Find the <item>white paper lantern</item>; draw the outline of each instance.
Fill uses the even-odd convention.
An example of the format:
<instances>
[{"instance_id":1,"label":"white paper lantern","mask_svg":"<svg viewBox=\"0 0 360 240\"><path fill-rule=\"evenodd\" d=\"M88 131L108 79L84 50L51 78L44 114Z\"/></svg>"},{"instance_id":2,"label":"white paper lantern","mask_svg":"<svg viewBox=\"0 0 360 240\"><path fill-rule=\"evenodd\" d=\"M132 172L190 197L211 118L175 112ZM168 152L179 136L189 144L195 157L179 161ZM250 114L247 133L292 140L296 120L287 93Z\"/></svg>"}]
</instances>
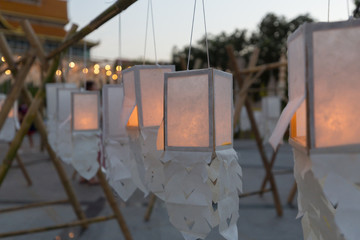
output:
<instances>
[{"instance_id":1,"label":"white paper lantern","mask_svg":"<svg viewBox=\"0 0 360 240\"><path fill-rule=\"evenodd\" d=\"M146 65L142 66L135 66L123 71L124 97L123 107L121 117L121 125L126 126L127 132L130 138L130 148L136 163L135 171L133 171L133 179L138 188L146 194L149 190L156 194L159 198L163 198L163 184L164 186L163 166L160 160L161 151L157 151L156 146L157 131L163 119L164 85L164 73L170 72L174 71L175 67L171 65Z\"/></svg>"},{"instance_id":2,"label":"white paper lantern","mask_svg":"<svg viewBox=\"0 0 360 240\"><path fill-rule=\"evenodd\" d=\"M98 169L99 169L98 156L100 141L100 106L99 91L86 91L82 92L71 92L72 102L72 122L73 144L73 155L71 163L75 169L79 172L80 175L87 179L94 177Z\"/></svg>"},{"instance_id":3,"label":"white paper lantern","mask_svg":"<svg viewBox=\"0 0 360 240\"><path fill-rule=\"evenodd\" d=\"M360 200L360 190L354 185L360 182L359 172L360 168L360 125L358 121L360 111L358 107L360 83L359 79L360 71L358 65L360 58L357 50L360 46L360 20L351 20L345 22L304 24L293 34L288 38L288 66L289 102L282 114L270 141L273 147L277 147L291 119L290 136L289 142L294 146L295 166L294 172L298 188L298 194L299 216L303 216L304 239L357 239L360 233L359 228L348 223L360 221L360 208L357 204Z\"/></svg>"},{"instance_id":4,"label":"white paper lantern","mask_svg":"<svg viewBox=\"0 0 360 240\"><path fill-rule=\"evenodd\" d=\"M128 200L137 188L133 180L132 173L135 169L134 164L134 159L131 157L127 134L125 126L122 126L120 122L124 97L124 90L122 85L104 85L102 89L103 109L103 142L107 173L107 178L111 186L124 201Z\"/></svg>"},{"instance_id":5,"label":"white paper lantern","mask_svg":"<svg viewBox=\"0 0 360 240\"><path fill-rule=\"evenodd\" d=\"M8 114L8 116L4 124L0 130L0 141L9 142L11 142L15 136L16 132L16 130L19 126L17 114L17 101L15 101L14 106L10 111ZM6 99L6 95L4 94L0 94L0 112L1 110L3 105Z\"/></svg>"},{"instance_id":6,"label":"white paper lantern","mask_svg":"<svg viewBox=\"0 0 360 240\"><path fill-rule=\"evenodd\" d=\"M164 146L165 152L162 160L165 164L165 201L171 222L183 235L185 239L192 239L205 238L212 228L218 226L221 235L228 239L238 239L236 222L238 218L238 195L241 191L242 186L241 175L241 169L237 161L238 157L232 146L233 133L232 126L233 105L232 90L232 75L218 70L209 69L165 73L165 104L164 129L159 129L158 147Z\"/></svg>"},{"instance_id":7,"label":"white paper lantern","mask_svg":"<svg viewBox=\"0 0 360 240\"><path fill-rule=\"evenodd\" d=\"M76 88L66 88L62 87L56 89L57 101L57 107L56 114L57 112L56 125L56 151L60 158L66 163L70 163L72 159L72 136L71 125L72 113L71 108L72 110L71 93L74 92L79 92L80 90Z\"/></svg>"}]
</instances>

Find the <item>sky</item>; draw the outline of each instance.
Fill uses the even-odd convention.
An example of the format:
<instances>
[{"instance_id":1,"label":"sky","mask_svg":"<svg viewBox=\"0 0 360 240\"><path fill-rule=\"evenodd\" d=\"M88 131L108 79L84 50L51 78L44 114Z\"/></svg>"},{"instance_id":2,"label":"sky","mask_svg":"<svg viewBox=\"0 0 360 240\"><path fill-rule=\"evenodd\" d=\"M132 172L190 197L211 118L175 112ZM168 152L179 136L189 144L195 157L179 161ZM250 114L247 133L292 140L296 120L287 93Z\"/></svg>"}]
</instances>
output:
<instances>
[{"instance_id":1,"label":"sky","mask_svg":"<svg viewBox=\"0 0 360 240\"><path fill-rule=\"evenodd\" d=\"M205 4L206 25L208 34L216 35L222 32L231 33L236 29L246 29L250 32L255 31L259 23L266 14L271 12L291 19L299 15L308 13L318 21L328 21L328 6L329 0L214 0L204 0ZM127 59L143 59L144 55L146 21L148 0L139 0L120 14L87 36L86 40L100 43L90 51L92 58L102 60L112 60L119 57ZM190 39L194 5L194 0L152 0L154 18L156 50L158 60L167 61L171 60L171 53L174 46L180 49L189 44ZM68 15L70 23L66 26L67 30L72 23L78 24L80 28L87 24L104 10L113 4L116 0L68 0ZM348 20L348 10L349 5L350 15L354 8L353 0L330 0L330 8L329 21ZM193 43L196 43L205 34L203 14L202 1L198 0L195 16L194 24ZM154 62L155 58L151 20L150 14L147 38L146 59ZM121 27L118 26L121 20Z\"/></svg>"}]
</instances>

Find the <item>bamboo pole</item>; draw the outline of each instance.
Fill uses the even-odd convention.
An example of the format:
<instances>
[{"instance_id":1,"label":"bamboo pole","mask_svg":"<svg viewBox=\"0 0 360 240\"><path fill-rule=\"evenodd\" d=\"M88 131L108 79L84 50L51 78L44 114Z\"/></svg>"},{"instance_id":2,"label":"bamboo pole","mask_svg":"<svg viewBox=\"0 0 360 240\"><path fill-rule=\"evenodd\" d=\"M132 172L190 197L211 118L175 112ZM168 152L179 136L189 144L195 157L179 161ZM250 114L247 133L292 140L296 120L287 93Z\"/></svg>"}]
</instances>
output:
<instances>
[{"instance_id":1,"label":"bamboo pole","mask_svg":"<svg viewBox=\"0 0 360 240\"><path fill-rule=\"evenodd\" d=\"M278 148L274 151L273 152L269 166L271 170L272 169L275 162L278 151ZM261 190L265 189L266 185L267 181L268 183L269 178L269 174L267 171L265 178L264 178L262 183L261 186ZM263 194L259 195L262 196L262 195Z\"/></svg>"},{"instance_id":2,"label":"bamboo pole","mask_svg":"<svg viewBox=\"0 0 360 240\"><path fill-rule=\"evenodd\" d=\"M105 216L90 218L83 220L75 221L71 223L68 223L51 226L39 228L36 228L28 230L15 231L11 232L3 233L0 234L0 238L8 237L13 236L23 235L41 232L48 231L65 228L73 227L86 224L90 224L105 221L107 221L115 218L114 214L111 216Z\"/></svg>"},{"instance_id":3,"label":"bamboo pole","mask_svg":"<svg viewBox=\"0 0 360 240\"><path fill-rule=\"evenodd\" d=\"M67 199L64 200L50 201L47 202L33 203L21 206L9 208L4 209L0 209L0 213L3 213L8 212L21 210L33 208L42 207L50 205L62 204L67 203L70 201Z\"/></svg>"},{"instance_id":4,"label":"bamboo pole","mask_svg":"<svg viewBox=\"0 0 360 240\"><path fill-rule=\"evenodd\" d=\"M19 155L17 153L16 155L16 159L20 169L21 169L22 172L27 182L28 186L31 186L32 185L32 181L25 167L25 166L22 161Z\"/></svg>"},{"instance_id":5,"label":"bamboo pole","mask_svg":"<svg viewBox=\"0 0 360 240\"><path fill-rule=\"evenodd\" d=\"M254 73L259 71L263 68L265 68L265 70L269 70L274 69L281 67L287 66L287 60L283 60L278 62L266 64L260 65L253 67L242 70L241 69L239 73L244 74L249 74Z\"/></svg>"},{"instance_id":6,"label":"bamboo pole","mask_svg":"<svg viewBox=\"0 0 360 240\"><path fill-rule=\"evenodd\" d=\"M115 3L105 10L88 24L66 41L57 48L50 53L46 58L47 60L51 59L58 54L63 51L67 48L80 40L90 33L92 32L112 18L118 14L125 10L131 5L137 1L138 0L119 0L115 2Z\"/></svg>"},{"instance_id":7,"label":"bamboo pole","mask_svg":"<svg viewBox=\"0 0 360 240\"><path fill-rule=\"evenodd\" d=\"M132 240L132 237L125 220L121 213L120 209L119 209L110 187L108 184L106 179L100 167L97 173L97 176L99 180L109 204L113 211L116 219L121 229L126 240Z\"/></svg>"},{"instance_id":8,"label":"bamboo pole","mask_svg":"<svg viewBox=\"0 0 360 240\"><path fill-rule=\"evenodd\" d=\"M269 179L272 191L273 198L276 209L278 216L282 216L283 212L277 188L268 160L263 146L262 141L257 125L252 109L251 104L248 98L245 98L245 106L251 125L252 131L255 137L256 142L261 158L264 167L267 175L269 175ZM236 77L238 77L241 79L238 79L241 88L244 84L244 80L236 63L236 58L235 60L234 52L230 46L227 46L228 54L230 62ZM256 61L251 61L252 65ZM254 68L253 66L249 66L250 68ZM265 67L261 67L260 70L261 70Z\"/></svg>"},{"instance_id":9,"label":"bamboo pole","mask_svg":"<svg viewBox=\"0 0 360 240\"><path fill-rule=\"evenodd\" d=\"M293 200L295 197L297 190L297 185L295 181L294 183L287 199L287 204L289 205L293 205Z\"/></svg>"},{"instance_id":10,"label":"bamboo pole","mask_svg":"<svg viewBox=\"0 0 360 240\"><path fill-rule=\"evenodd\" d=\"M12 70L16 69L16 65L11 52L10 48L9 48L4 34L2 33L0 33L0 49L6 61L6 62L11 70Z\"/></svg>"},{"instance_id":11,"label":"bamboo pole","mask_svg":"<svg viewBox=\"0 0 360 240\"><path fill-rule=\"evenodd\" d=\"M151 193L149 201L149 203L146 213L144 217L144 221L147 222L149 221L153 210L153 208L155 204L157 198L155 194Z\"/></svg>"}]
</instances>

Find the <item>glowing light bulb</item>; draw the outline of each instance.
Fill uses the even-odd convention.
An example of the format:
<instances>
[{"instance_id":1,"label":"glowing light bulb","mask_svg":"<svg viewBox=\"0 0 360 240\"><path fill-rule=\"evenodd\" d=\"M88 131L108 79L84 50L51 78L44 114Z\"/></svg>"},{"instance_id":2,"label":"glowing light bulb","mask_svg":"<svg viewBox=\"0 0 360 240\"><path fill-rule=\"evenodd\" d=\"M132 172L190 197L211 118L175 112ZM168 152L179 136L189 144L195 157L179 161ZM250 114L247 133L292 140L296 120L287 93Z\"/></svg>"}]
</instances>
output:
<instances>
[{"instance_id":1,"label":"glowing light bulb","mask_svg":"<svg viewBox=\"0 0 360 240\"><path fill-rule=\"evenodd\" d=\"M122 70L122 66L118 65L117 67L116 65L116 71L121 71Z\"/></svg>"},{"instance_id":2,"label":"glowing light bulb","mask_svg":"<svg viewBox=\"0 0 360 240\"><path fill-rule=\"evenodd\" d=\"M95 64L94 67L94 69L99 69L100 67L100 65L99 64Z\"/></svg>"},{"instance_id":3,"label":"glowing light bulb","mask_svg":"<svg viewBox=\"0 0 360 240\"><path fill-rule=\"evenodd\" d=\"M88 68L83 68L82 72L85 74L89 73L88 72Z\"/></svg>"},{"instance_id":4,"label":"glowing light bulb","mask_svg":"<svg viewBox=\"0 0 360 240\"><path fill-rule=\"evenodd\" d=\"M105 70L109 71L111 69L110 65L107 64L105 67Z\"/></svg>"},{"instance_id":5,"label":"glowing light bulb","mask_svg":"<svg viewBox=\"0 0 360 240\"><path fill-rule=\"evenodd\" d=\"M5 71L6 76L7 75L10 75L11 73L11 69L10 71L9 69Z\"/></svg>"},{"instance_id":6,"label":"glowing light bulb","mask_svg":"<svg viewBox=\"0 0 360 240\"><path fill-rule=\"evenodd\" d=\"M5 59L2 55L1 60L3 62L5 62Z\"/></svg>"},{"instance_id":7,"label":"glowing light bulb","mask_svg":"<svg viewBox=\"0 0 360 240\"><path fill-rule=\"evenodd\" d=\"M74 62L70 62L69 65L70 68L74 68L75 67L75 63Z\"/></svg>"},{"instance_id":8,"label":"glowing light bulb","mask_svg":"<svg viewBox=\"0 0 360 240\"><path fill-rule=\"evenodd\" d=\"M94 74L99 74L100 72L101 71L97 68L94 68Z\"/></svg>"},{"instance_id":9,"label":"glowing light bulb","mask_svg":"<svg viewBox=\"0 0 360 240\"><path fill-rule=\"evenodd\" d=\"M56 69L56 74L57 76L61 76L62 72L62 71L58 69L57 71Z\"/></svg>"},{"instance_id":10,"label":"glowing light bulb","mask_svg":"<svg viewBox=\"0 0 360 240\"><path fill-rule=\"evenodd\" d=\"M118 78L117 74L113 74L112 77L113 80L117 80Z\"/></svg>"},{"instance_id":11,"label":"glowing light bulb","mask_svg":"<svg viewBox=\"0 0 360 240\"><path fill-rule=\"evenodd\" d=\"M112 72L108 70L107 72L106 70L106 76L111 76L112 74Z\"/></svg>"}]
</instances>

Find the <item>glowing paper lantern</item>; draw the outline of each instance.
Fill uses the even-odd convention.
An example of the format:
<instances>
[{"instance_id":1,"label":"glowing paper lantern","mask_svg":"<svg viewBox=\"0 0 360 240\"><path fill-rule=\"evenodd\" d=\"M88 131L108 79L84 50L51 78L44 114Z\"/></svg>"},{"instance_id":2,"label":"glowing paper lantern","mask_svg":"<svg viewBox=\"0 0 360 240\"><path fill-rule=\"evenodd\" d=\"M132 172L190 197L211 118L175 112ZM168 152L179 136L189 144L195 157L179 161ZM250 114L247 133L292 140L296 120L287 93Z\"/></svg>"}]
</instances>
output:
<instances>
[{"instance_id":1,"label":"glowing paper lantern","mask_svg":"<svg viewBox=\"0 0 360 240\"><path fill-rule=\"evenodd\" d=\"M164 170L165 176L165 201L171 222L183 235L185 239L204 239L214 226L219 226L220 234L227 239L238 239L237 232L238 206L239 200L238 195L241 191L242 186L241 175L241 168L237 161L238 157L232 146L233 133L232 126L232 111L233 107L232 88L232 75L215 69L206 69L169 73L165 73L165 100L164 129L159 129L158 147L164 146L165 153L162 159L166 166Z\"/></svg>"},{"instance_id":2,"label":"glowing paper lantern","mask_svg":"<svg viewBox=\"0 0 360 240\"><path fill-rule=\"evenodd\" d=\"M135 66L122 71L122 75L125 97L124 96L123 107L121 117L121 124L126 128L130 138L130 148L136 163L136 172L133 172L133 178L136 185L140 189L146 194L150 190L162 199L163 187L163 166L160 160L161 151L157 151L156 146L156 142L157 132L163 118L164 84L164 73L170 72L174 71L175 67L170 65L169 66L159 65L145 65L143 66Z\"/></svg>"},{"instance_id":3,"label":"glowing paper lantern","mask_svg":"<svg viewBox=\"0 0 360 240\"><path fill-rule=\"evenodd\" d=\"M10 111L8 114L8 116L3 126L0 130L0 141L9 142L11 142L15 136L16 132L16 128L17 130L19 128L19 124L17 114L17 100L14 104L14 106ZM6 95L4 94L0 94L0 112L2 107L6 99Z\"/></svg>"},{"instance_id":4,"label":"glowing paper lantern","mask_svg":"<svg viewBox=\"0 0 360 240\"><path fill-rule=\"evenodd\" d=\"M99 167L98 159L98 155L100 140L100 109L99 92L95 91L86 91L82 92L71 92L72 108L72 122L73 144L73 156L71 162L74 168L78 171L80 175L87 179L94 177Z\"/></svg>"},{"instance_id":5,"label":"glowing paper lantern","mask_svg":"<svg viewBox=\"0 0 360 240\"><path fill-rule=\"evenodd\" d=\"M344 22L304 24L293 34L288 38L288 68L289 102L282 114L270 141L275 149L278 145L290 121L291 121L289 141L294 148L295 166L294 173L298 187L299 199L299 214L302 218L305 239L356 239L360 232L358 228L347 223L356 222L360 220L360 208L358 204L360 200L360 190L354 185L360 182L359 172L360 168L360 125L358 119L360 115L360 109L358 108L360 83L359 81L360 69L358 65L360 58L357 50L360 46L360 21L351 20Z\"/></svg>"},{"instance_id":6,"label":"glowing paper lantern","mask_svg":"<svg viewBox=\"0 0 360 240\"><path fill-rule=\"evenodd\" d=\"M104 85L102 89L103 105L103 141L105 160L106 160L107 176L109 183L122 199L125 201L130 197L137 188L132 178L132 172L134 161L130 154L129 141L125 126L122 126L120 122L124 97L123 85Z\"/></svg>"}]
</instances>

